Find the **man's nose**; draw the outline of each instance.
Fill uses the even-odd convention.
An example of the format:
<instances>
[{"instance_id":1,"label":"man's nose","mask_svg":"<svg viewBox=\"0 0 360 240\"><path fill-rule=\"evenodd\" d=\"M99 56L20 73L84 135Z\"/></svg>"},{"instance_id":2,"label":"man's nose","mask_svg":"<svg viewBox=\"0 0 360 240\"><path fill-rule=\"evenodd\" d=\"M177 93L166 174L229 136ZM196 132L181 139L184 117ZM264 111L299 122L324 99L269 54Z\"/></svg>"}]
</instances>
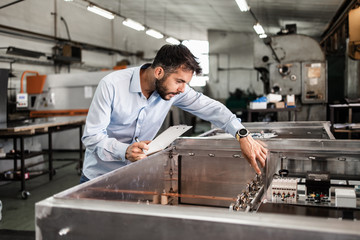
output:
<instances>
[{"instance_id":1,"label":"man's nose","mask_svg":"<svg viewBox=\"0 0 360 240\"><path fill-rule=\"evenodd\" d=\"M186 83L184 83L180 85L178 89L179 92L183 93L185 90Z\"/></svg>"}]
</instances>

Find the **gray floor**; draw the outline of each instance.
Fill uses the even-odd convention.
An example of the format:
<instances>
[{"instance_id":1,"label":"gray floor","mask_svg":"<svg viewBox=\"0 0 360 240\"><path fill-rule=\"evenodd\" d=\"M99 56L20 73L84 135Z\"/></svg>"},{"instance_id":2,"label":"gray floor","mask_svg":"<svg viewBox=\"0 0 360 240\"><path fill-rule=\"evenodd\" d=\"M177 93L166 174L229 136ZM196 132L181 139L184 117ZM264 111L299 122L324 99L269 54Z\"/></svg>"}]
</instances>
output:
<instances>
[{"instance_id":1,"label":"gray floor","mask_svg":"<svg viewBox=\"0 0 360 240\"><path fill-rule=\"evenodd\" d=\"M79 182L79 176L76 168L77 164L73 163L71 165L58 169L52 181L49 181L49 176L45 175L26 181L26 190L30 192L31 195L25 200L21 199L20 182L17 181L6 184L0 186L0 199L2 202L3 207L2 212L2 219L0 222L0 229L21 230L35 231L35 203L40 201L55 194L78 184ZM62 158L75 158L79 155L74 153L64 155L64 154L55 153L53 158L58 158L60 154ZM55 162L55 167L65 162L59 163Z\"/></svg>"}]
</instances>

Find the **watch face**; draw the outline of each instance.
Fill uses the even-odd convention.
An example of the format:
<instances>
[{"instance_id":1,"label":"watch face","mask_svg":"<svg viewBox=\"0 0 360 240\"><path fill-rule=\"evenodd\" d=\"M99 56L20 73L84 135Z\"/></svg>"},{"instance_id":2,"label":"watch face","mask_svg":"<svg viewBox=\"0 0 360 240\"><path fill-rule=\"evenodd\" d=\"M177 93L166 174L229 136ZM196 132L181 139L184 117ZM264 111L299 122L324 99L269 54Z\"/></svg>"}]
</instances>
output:
<instances>
[{"instance_id":1,"label":"watch face","mask_svg":"<svg viewBox=\"0 0 360 240\"><path fill-rule=\"evenodd\" d=\"M240 129L239 132L239 134L243 136L246 135L247 135L248 132L247 129Z\"/></svg>"}]
</instances>

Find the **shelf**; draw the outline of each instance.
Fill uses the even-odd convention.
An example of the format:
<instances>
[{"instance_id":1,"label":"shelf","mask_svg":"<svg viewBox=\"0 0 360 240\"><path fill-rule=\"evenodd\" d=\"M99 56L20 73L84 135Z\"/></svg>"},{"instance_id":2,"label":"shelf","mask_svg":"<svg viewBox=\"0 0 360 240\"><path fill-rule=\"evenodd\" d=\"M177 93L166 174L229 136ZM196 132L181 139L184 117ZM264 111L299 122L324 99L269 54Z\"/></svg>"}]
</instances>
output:
<instances>
[{"instance_id":1,"label":"shelf","mask_svg":"<svg viewBox=\"0 0 360 240\"><path fill-rule=\"evenodd\" d=\"M46 154L45 152L41 151L31 151L33 152L25 153L24 154L24 159L27 159L41 155ZM15 154L9 153L7 153L5 157L0 157L0 161L3 160L13 160L15 156ZM21 160L21 158L20 153L17 153L16 156L17 159L20 160Z\"/></svg>"}]
</instances>

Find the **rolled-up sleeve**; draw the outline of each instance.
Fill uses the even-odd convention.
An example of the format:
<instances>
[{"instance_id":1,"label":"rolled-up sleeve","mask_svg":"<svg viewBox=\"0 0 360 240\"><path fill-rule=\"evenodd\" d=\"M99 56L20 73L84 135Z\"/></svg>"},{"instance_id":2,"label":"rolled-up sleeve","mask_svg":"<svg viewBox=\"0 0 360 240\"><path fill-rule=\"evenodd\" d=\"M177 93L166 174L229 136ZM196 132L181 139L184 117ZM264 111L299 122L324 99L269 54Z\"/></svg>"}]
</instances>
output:
<instances>
[{"instance_id":1,"label":"rolled-up sleeve","mask_svg":"<svg viewBox=\"0 0 360 240\"><path fill-rule=\"evenodd\" d=\"M217 127L222 129L228 133L234 136L237 130L244 127L241 123L241 119L236 117L225 105L198 92L187 86L185 91L174 103L174 105L202 119L210 122Z\"/></svg>"},{"instance_id":2,"label":"rolled-up sleeve","mask_svg":"<svg viewBox=\"0 0 360 240\"><path fill-rule=\"evenodd\" d=\"M112 85L104 81L100 81L100 82L94 95L91 106L90 106L82 139L83 143L88 150L99 157L102 161L126 161L125 156L126 150L129 145L121 142L114 138L109 137L106 130L111 120L112 105L112 100L114 97L114 90Z\"/></svg>"}]
</instances>

